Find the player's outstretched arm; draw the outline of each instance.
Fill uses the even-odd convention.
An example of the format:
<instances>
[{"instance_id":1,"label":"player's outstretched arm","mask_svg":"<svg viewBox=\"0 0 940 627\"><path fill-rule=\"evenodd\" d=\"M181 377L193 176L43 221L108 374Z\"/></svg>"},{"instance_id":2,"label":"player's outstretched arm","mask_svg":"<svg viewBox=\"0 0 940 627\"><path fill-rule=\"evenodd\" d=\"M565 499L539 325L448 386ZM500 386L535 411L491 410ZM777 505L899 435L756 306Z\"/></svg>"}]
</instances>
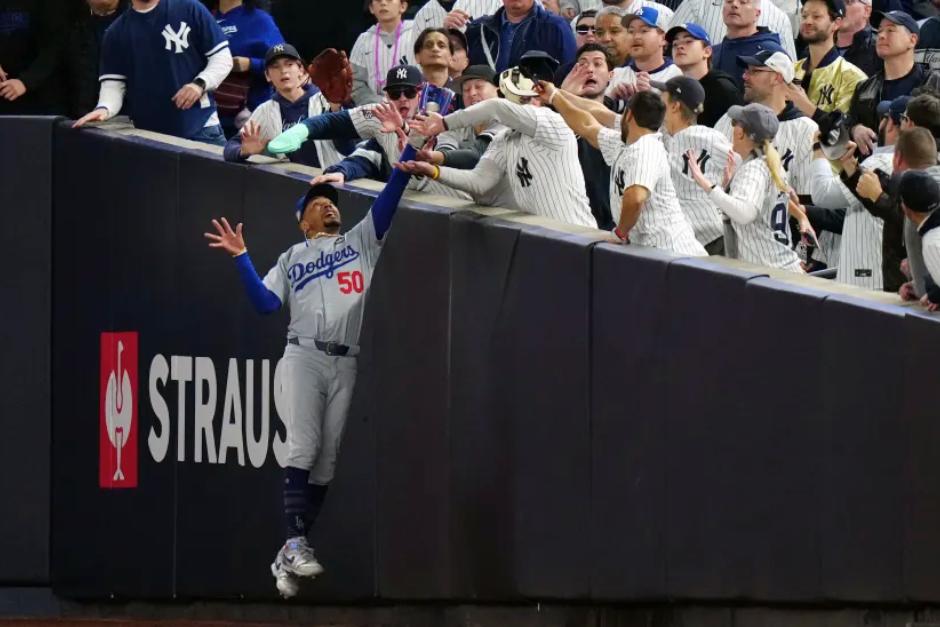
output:
<instances>
[{"instance_id":1,"label":"player's outstretched arm","mask_svg":"<svg viewBox=\"0 0 940 627\"><path fill-rule=\"evenodd\" d=\"M572 99L576 97L554 87L550 82L540 81L539 88L545 100L554 107L574 133L585 139L594 147L598 149L598 134L602 126L591 114L575 105Z\"/></svg>"},{"instance_id":2,"label":"player's outstretched arm","mask_svg":"<svg viewBox=\"0 0 940 627\"><path fill-rule=\"evenodd\" d=\"M243 233L243 224L239 223L234 230L223 216L220 220L211 220L216 233L205 232L204 236L209 240L209 247L223 250L231 255L235 260L238 271L249 299L259 313L266 314L278 310L282 304L280 298L265 286L254 267L246 249Z\"/></svg>"},{"instance_id":3,"label":"player's outstretched arm","mask_svg":"<svg viewBox=\"0 0 940 627\"><path fill-rule=\"evenodd\" d=\"M377 239L382 240L390 227L404 191L411 177L411 173L399 168L394 168L388 181L372 206L371 213ZM400 158L400 162L406 162L414 160L418 150L409 144L405 146Z\"/></svg>"}]
</instances>

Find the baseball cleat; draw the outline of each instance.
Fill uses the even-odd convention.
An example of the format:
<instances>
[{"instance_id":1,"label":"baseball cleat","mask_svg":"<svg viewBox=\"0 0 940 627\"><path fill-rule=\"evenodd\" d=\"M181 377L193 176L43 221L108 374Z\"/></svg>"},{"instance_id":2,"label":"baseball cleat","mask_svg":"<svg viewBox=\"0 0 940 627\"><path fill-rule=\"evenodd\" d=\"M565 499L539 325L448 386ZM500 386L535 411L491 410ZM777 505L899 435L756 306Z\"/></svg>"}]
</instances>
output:
<instances>
[{"instance_id":1,"label":"baseball cleat","mask_svg":"<svg viewBox=\"0 0 940 627\"><path fill-rule=\"evenodd\" d=\"M280 560L276 559L271 565L271 572L276 581L276 587L282 598L287 599L296 596L299 590L299 583L296 577L283 569Z\"/></svg>"},{"instance_id":2,"label":"baseball cleat","mask_svg":"<svg viewBox=\"0 0 940 627\"><path fill-rule=\"evenodd\" d=\"M280 561L283 570L299 577L315 577L323 572L323 568L315 558L313 549L309 545L306 538L301 536L289 539L281 549L275 561Z\"/></svg>"}]
</instances>

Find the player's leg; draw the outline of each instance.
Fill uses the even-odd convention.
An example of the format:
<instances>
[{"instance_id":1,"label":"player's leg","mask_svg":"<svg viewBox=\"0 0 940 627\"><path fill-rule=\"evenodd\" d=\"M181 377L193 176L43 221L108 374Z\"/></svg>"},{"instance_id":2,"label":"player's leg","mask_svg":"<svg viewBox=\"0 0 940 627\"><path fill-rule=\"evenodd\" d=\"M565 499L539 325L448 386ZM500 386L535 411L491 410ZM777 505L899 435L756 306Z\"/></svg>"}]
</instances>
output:
<instances>
[{"instance_id":1,"label":"player's leg","mask_svg":"<svg viewBox=\"0 0 940 627\"><path fill-rule=\"evenodd\" d=\"M289 596L281 587L290 588L288 575L315 576L323 571L307 542L305 516L311 497L308 486L308 479L319 449L327 390L326 383L327 375L315 349L289 345L284 353L282 386L287 405L288 460L285 471L284 494L285 543L279 552L272 567L279 589L285 596Z\"/></svg>"},{"instance_id":2,"label":"player's leg","mask_svg":"<svg viewBox=\"0 0 940 627\"><path fill-rule=\"evenodd\" d=\"M329 484L334 476L336 462L354 389L357 371L357 360L348 356L331 358L333 375L329 383L323 425L322 444L310 476L311 483L318 489L319 502L312 502L307 524L312 527L319 512Z\"/></svg>"}]
</instances>

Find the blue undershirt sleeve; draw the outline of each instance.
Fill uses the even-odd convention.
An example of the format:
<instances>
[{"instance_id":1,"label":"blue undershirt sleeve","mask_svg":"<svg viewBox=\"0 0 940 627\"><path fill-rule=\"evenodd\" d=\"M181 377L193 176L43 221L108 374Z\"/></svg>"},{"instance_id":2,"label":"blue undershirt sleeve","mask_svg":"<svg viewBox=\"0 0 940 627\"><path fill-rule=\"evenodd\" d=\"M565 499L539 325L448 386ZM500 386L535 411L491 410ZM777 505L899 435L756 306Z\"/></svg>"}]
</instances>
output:
<instances>
[{"instance_id":1,"label":"blue undershirt sleeve","mask_svg":"<svg viewBox=\"0 0 940 627\"><path fill-rule=\"evenodd\" d=\"M281 301L278 296L265 286L254 267L249 255L245 252L235 258L236 266L249 299L257 311L262 314L268 314L278 310L282 305Z\"/></svg>"},{"instance_id":2,"label":"blue undershirt sleeve","mask_svg":"<svg viewBox=\"0 0 940 627\"><path fill-rule=\"evenodd\" d=\"M382 240L390 226L404 191L412 175L397 169L393 169L388 181L372 206L371 212L377 239ZM400 157L399 162L414 160L418 150L407 144Z\"/></svg>"}]
</instances>

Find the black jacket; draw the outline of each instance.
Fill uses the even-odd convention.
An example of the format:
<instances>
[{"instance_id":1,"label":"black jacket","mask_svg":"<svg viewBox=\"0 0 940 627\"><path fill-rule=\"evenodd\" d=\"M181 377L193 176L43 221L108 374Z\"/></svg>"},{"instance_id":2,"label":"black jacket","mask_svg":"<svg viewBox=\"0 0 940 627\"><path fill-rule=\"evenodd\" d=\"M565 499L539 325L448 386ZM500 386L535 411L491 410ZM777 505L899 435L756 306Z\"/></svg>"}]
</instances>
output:
<instances>
[{"instance_id":1,"label":"black jacket","mask_svg":"<svg viewBox=\"0 0 940 627\"><path fill-rule=\"evenodd\" d=\"M848 120L850 128L857 124L861 124L873 130L877 131L880 122L877 112L877 104L884 99L883 90L885 79L883 72L879 72L858 84L849 109ZM916 73L914 81L919 85L929 84L935 88L940 84L940 71L930 70L919 64L915 63L912 72Z\"/></svg>"},{"instance_id":2,"label":"black jacket","mask_svg":"<svg viewBox=\"0 0 940 627\"><path fill-rule=\"evenodd\" d=\"M10 78L21 80L27 89L26 94L11 102L0 98L0 115L39 114L56 114L62 112L60 82L57 74L63 33L63 21L66 9L61 3L54 0L0 0L0 65Z\"/></svg>"},{"instance_id":3,"label":"black jacket","mask_svg":"<svg viewBox=\"0 0 940 627\"><path fill-rule=\"evenodd\" d=\"M866 26L864 29L856 33L850 46L843 51L843 57L848 61L860 68L864 73L870 77L883 70L883 60L877 56L875 49L877 34L870 26Z\"/></svg>"},{"instance_id":4,"label":"black jacket","mask_svg":"<svg viewBox=\"0 0 940 627\"><path fill-rule=\"evenodd\" d=\"M733 77L726 73L716 70L710 70L700 81L706 96L702 112L698 117L698 124L714 128L715 123L724 116L732 105L743 105L743 90L739 88Z\"/></svg>"},{"instance_id":5,"label":"black jacket","mask_svg":"<svg viewBox=\"0 0 940 627\"><path fill-rule=\"evenodd\" d=\"M122 0L117 11L109 16L95 16L85 9L70 28L63 55L63 66L65 84L67 88L67 111L70 116L77 118L92 110L97 105L99 90L99 66L100 48L105 30L123 13L127 5L126 0Z\"/></svg>"}]
</instances>

